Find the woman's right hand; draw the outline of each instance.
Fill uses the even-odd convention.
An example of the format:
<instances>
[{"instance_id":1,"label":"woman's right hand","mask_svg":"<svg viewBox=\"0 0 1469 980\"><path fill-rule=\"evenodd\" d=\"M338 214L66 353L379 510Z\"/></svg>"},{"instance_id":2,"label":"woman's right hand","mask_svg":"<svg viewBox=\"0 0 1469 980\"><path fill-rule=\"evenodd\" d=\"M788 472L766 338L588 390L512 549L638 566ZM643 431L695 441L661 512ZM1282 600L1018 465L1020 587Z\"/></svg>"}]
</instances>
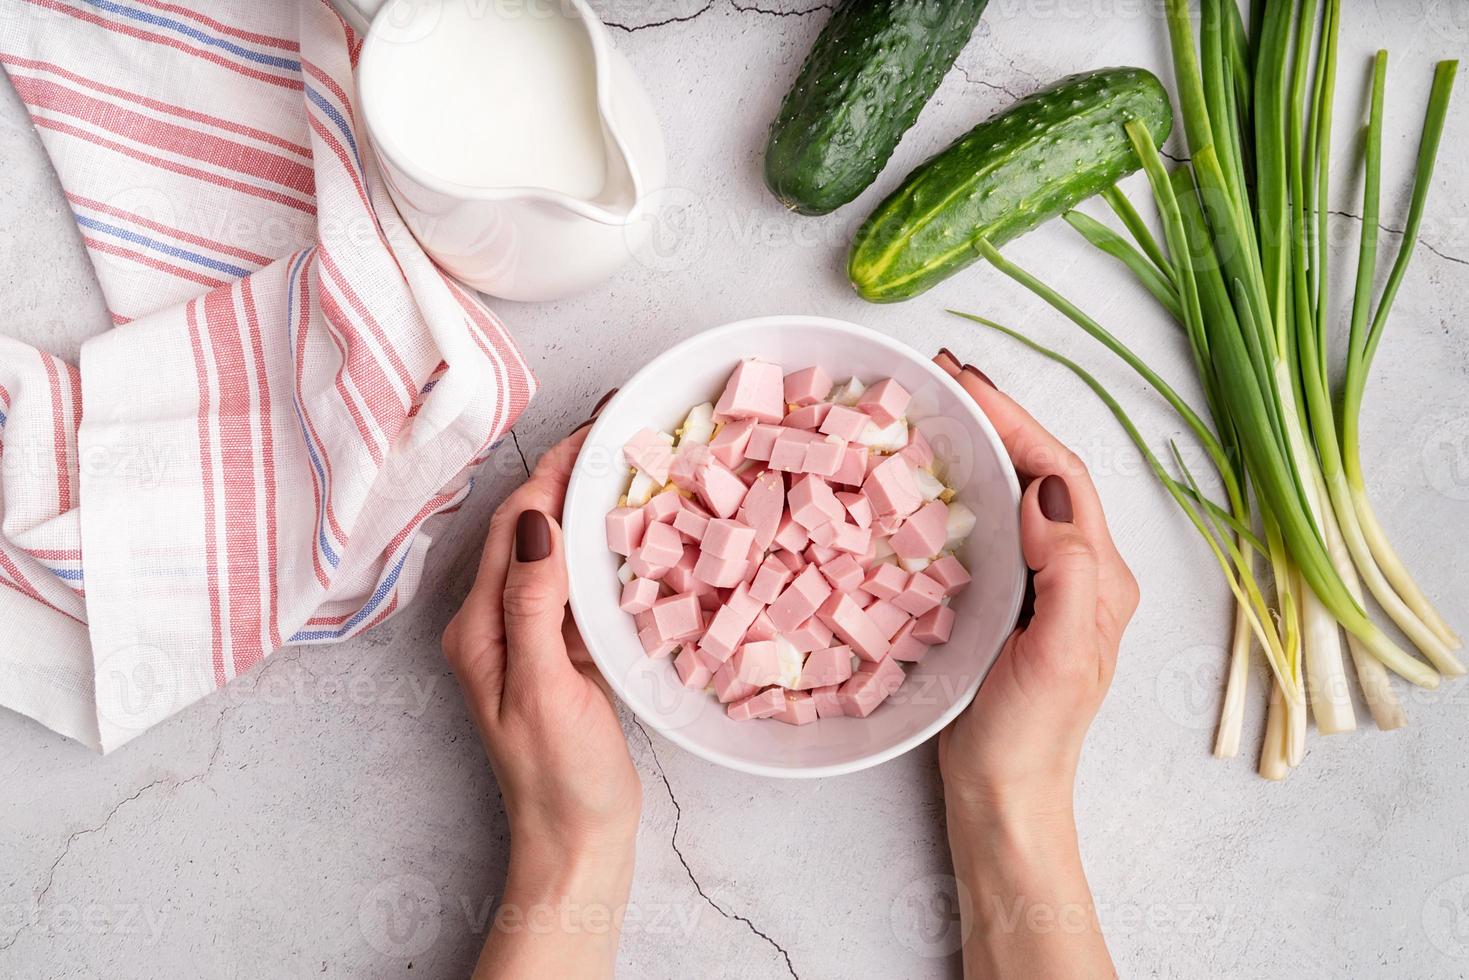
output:
<instances>
[{"instance_id":1,"label":"woman's right hand","mask_svg":"<svg viewBox=\"0 0 1469 980\"><path fill-rule=\"evenodd\" d=\"M1138 586L1111 539L1098 495L1083 462L975 368L961 364L945 349L935 361L977 401L994 426L1026 487L1021 500L1021 546L1034 578L1034 613L1012 633L972 704L940 735L939 747L950 842L965 930L965 976L1089 978L1115 976L1081 862L1071 798L1084 737L1112 681L1122 634L1138 605Z\"/></svg>"},{"instance_id":2,"label":"woman's right hand","mask_svg":"<svg viewBox=\"0 0 1469 980\"><path fill-rule=\"evenodd\" d=\"M1034 612L1010 637L972 705L942 734L940 760L947 793L968 802L969 807L1014 810L1035 818L1070 810L1071 792L1083 739L1111 683L1122 635L1139 602L1138 586L1111 538L1098 494L1083 462L973 366L962 366L946 350L935 359L979 404L996 429L1026 487L1021 500L1021 541L1024 558L1034 574Z\"/></svg>"}]
</instances>

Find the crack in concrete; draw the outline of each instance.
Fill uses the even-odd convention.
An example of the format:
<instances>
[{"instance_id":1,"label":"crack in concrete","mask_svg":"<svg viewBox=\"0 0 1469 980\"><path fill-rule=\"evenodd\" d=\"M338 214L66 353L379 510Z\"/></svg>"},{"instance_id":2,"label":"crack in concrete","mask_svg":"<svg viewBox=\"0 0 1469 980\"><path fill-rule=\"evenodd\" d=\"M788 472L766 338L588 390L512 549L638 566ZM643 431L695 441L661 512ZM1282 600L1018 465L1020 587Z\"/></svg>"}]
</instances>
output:
<instances>
[{"instance_id":1,"label":"crack in concrete","mask_svg":"<svg viewBox=\"0 0 1469 980\"><path fill-rule=\"evenodd\" d=\"M972 76L964 66L956 63L953 68L958 71L967 83L977 85L1001 92L1017 102L1023 97L1008 87Z\"/></svg>"},{"instance_id":2,"label":"crack in concrete","mask_svg":"<svg viewBox=\"0 0 1469 980\"><path fill-rule=\"evenodd\" d=\"M1469 259L1458 257L1444 252L1420 236L1416 239L1417 243L1430 252L1444 260L1456 264L1469 265ZM1331 209L1326 212L1330 215L1347 218L1360 222L1364 220L1362 216L1348 211ZM1378 227L1380 231L1402 237L1407 229L1390 227L1379 222Z\"/></svg>"},{"instance_id":3,"label":"crack in concrete","mask_svg":"<svg viewBox=\"0 0 1469 980\"><path fill-rule=\"evenodd\" d=\"M771 10L754 5L743 6L733 0L731 0L731 4L736 11L779 17L804 17L822 11L835 11L835 4L821 4L806 10L788 11Z\"/></svg>"},{"instance_id":4,"label":"crack in concrete","mask_svg":"<svg viewBox=\"0 0 1469 980\"><path fill-rule=\"evenodd\" d=\"M50 864L43 886L36 896L34 906L38 911L53 888L58 868L69 855L74 844L80 839L100 832L105 829L121 809L157 787L162 786L175 790L184 785L202 781L211 773L221 751L223 739L223 724L226 717L237 709L231 705L223 709L215 720L214 745L204 768L194 775L181 779L163 777L147 783L131 795L115 804L97 826L82 829L71 833L64 842L60 851ZM34 920L21 923L14 933L0 944L0 951L7 950L16 944L24 933L33 925Z\"/></svg>"},{"instance_id":5,"label":"crack in concrete","mask_svg":"<svg viewBox=\"0 0 1469 980\"><path fill-rule=\"evenodd\" d=\"M663 768L650 735L640 721L634 718L633 723L643 735L647 742L651 758L675 812L674 826L670 841L670 845L699 896L711 907L725 918L743 923L751 932L762 939L781 954L791 977L800 979L794 968L789 953L778 943L754 925L752 921L744 916L726 910L712 899L705 891L679 847L677 840L682 816L681 807Z\"/></svg>"},{"instance_id":6,"label":"crack in concrete","mask_svg":"<svg viewBox=\"0 0 1469 980\"><path fill-rule=\"evenodd\" d=\"M514 447L520 459L525 473L528 479L532 473L525 455L518 441L518 438L512 429L508 433Z\"/></svg>"},{"instance_id":7,"label":"crack in concrete","mask_svg":"<svg viewBox=\"0 0 1469 980\"><path fill-rule=\"evenodd\" d=\"M710 0L704 6L690 14L671 17L658 21L645 24L627 24L611 21L603 21L607 26L631 33L676 24L686 23L695 19L710 11L715 5L716 0ZM737 12L784 18L789 17L805 17L815 13L824 11L829 12L836 9L834 4L824 3L808 9L787 11L768 9L755 4L742 5L735 0L731 0L730 6Z\"/></svg>"},{"instance_id":8,"label":"crack in concrete","mask_svg":"<svg viewBox=\"0 0 1469 980\"><path fill-rule=\"evenodd\" d=\"M611 21L604 21L606 26L630 33L662 27L672 24L689 22L703 15L713 8L716 0L710 0L701 8L689 15L672 17L662 20L645 24L629 25Z\"/></svg>"}]
</instances>

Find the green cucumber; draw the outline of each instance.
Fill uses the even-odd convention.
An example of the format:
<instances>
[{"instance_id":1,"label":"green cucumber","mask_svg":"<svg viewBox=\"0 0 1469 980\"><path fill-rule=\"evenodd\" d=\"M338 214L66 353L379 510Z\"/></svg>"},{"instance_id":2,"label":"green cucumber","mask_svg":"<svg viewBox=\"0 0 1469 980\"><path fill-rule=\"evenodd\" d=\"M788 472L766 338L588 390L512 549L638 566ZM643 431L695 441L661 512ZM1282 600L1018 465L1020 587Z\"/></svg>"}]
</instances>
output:
<instances>
[{"instance_id":1,"label":"green cucumber","mask_svg":"<svg viewBox=\"0 0 1469 980\"><path fill-rule=\"evenodd\" d=\"M859 295L872 302L894 302L915 296L981 258L974 245L983 237L997 247L1111 186L1141 166L1123 126L1129 119L1141 119L1160 146L1172 129L1172 109L1166 92L1156 76L1141 68L1112 68L1072 76L1023 100L980 125L915 170L876 210L858 231L849 256L848 275Z\"/></svg>"},{"instance_id":2,"label":"green cucumber","mask_svg":"<svg viewBox=\"0 0 1469 980\"><path fill-rule=\"evenodd\" d=\"M771 127L765 158L765 178L768 186L787 208L803 214L822 215L852 201L876 179L905 132L911 127L969 39L988 0L845 0L823 28Z\"/></svg>"}]
</instances>

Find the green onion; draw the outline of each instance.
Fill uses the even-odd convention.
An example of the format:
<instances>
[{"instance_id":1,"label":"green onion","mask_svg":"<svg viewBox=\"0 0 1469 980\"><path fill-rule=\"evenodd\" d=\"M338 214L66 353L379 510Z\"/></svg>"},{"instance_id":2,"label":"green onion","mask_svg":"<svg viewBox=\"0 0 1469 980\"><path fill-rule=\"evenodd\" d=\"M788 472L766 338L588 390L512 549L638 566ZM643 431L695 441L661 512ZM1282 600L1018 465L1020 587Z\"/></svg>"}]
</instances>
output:
<instances>
[{"instance_id":1,"label":"green onion","mask_svg":"<svg viewBox=\"0 0 1469 980\"><path fill-rule=\"evenodd\" d=\"M1074 372L1107 406L1215 558L1235 599L1235 631L1216 755L1238 753L1253 641L1263 648L1273 679L1261 774L1278 779L1303 758L1307 703L1322 734L1352 730L1356 721L1345 681L1342 632L1373 720L1383 730L1402 726L1404 715L1387 676L1389 670L1426 689L1465 670L1452 652L1462 644L1404 567L1372 510L1365 488L1359 446L1360 416L1368 374L1410 262L1424 215L1458 63L1439 64L1424 120L1405 234L1382 293L1373 306L1381 190L1386 53L1376 59L1367 129L1362 232L1342 383L1333 386L1331 281L1327 232L1341 0L1256 0L1247 36L1237 0L1201 0L1197 38L1186 0L1164 0L1180 113L1192 161L1170 172L1145 126L1130 121L1126 129L1145 173L1163 232L1161 245L1137 209L1114 187L1102 196L1132 240L1091 216L1071 211L1065 218L1088 243L1118 261L1180 325L1208 411L1197 411L1135 352L1064 296L982 240L975 246L993 267L1034 293L1134 370L1167 402L1209 458L1226 499L1215 504L1171 442L1170 467L1161 461L1114 396L1077 362L983 316L960 315L1012 337ZM1426 664L1403 650L1368 616L1363 599L1368 593L1430 662ZM1272 573L1273 602L1261 586L1255 568L1263 558Z\"/></svg>"}]
</instances>

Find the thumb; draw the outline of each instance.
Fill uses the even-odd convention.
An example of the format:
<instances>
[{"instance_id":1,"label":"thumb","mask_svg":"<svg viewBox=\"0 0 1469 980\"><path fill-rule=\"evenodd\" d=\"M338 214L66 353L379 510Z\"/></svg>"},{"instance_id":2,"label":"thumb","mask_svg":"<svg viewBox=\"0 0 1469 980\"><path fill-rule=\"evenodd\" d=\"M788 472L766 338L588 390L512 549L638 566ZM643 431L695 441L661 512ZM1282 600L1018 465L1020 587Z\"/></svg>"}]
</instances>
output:
<instances>
[{"instance_id":1,"label":"thumb","mask_svg":"<svg viewBox=\"0 0 1469 980\"><path fill-rule=\"evenodd\" d=\"M1024 646L1046 652L1083 654L1089 644L1096 647L1100 560L1096 546L1073 520L1069 488L1064 477L1052 474L1031 483L1022 499L1021 527L1022 549L1028 566L1034 570L1035 614L1023 634Z\"/></svg>"},{"instance_id":2,"label":"thumb","mask_svg":"<svg viewBox=\"0 0 1469 980\"><path fill-rule=\"evenodd\" d=\"M502 594L502 610L507 646L506 679L524 678L567 667L570 663L562 632L568 593L568 583L561 545L561 531L557 523L541 510L529 508L518 514L513 544Z\"/></svg>"}]
</instances>

